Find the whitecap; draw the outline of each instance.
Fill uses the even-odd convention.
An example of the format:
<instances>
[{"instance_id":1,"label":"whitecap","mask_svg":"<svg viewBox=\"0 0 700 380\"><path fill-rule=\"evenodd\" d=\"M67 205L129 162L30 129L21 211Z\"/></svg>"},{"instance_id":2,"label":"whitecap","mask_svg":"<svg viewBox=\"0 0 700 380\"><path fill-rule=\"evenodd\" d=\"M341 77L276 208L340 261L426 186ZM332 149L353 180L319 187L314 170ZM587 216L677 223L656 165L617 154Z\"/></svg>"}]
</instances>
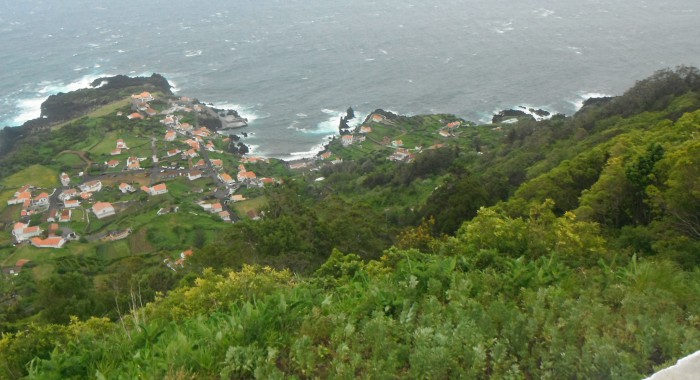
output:
<instances>
[{"instance_id":1,"label":"whitecap","mask_svg":"<svg viewBox=\"0 0 700 380\"><path fill-rule=\"evenodd\" d=\"M305 118L309 116L303 113L297 113L296 116L300 118Z\"/></svg>"},{"instance_id":2,"label":"whitecap","mask_svg":"<svg viewBox=\"0 0 700 380\"><path fill-rule=\"evenodd\" d=\"M556 13L555 12L555 11L543 8L541 8L534 11L532 12L535 13L539 16L539 17L544 18L548 17Z\"/></svg>"},{"instance_id":3,"label":"whitecap","mask_svg":"<svg viewBox=\"0 0 700 380\"><path fill-rule=\"evenodd\" d=\"M292 152L288 154L284 155L277 155L273 157L284 161L293 161L305 159L310 159L315 157L321 152L326 149L327 141L322 143L317 144L312 147L307 151ZM262 154L258 153L258 155L265 156Z\"/></svg>"},{"instance_id":4,"label":"whitecap","mask_svg":"<svg viewBox=\"0 0 700 380\"><path fill-rule=\"evenodd\" d=\"M267 118L271 115L262 113L255 109L256 106L249 106L231 103L223 102L214 102L213 105L214 108L228 110L236 110L241 117L247 119L248 123L252 123L256 120Z\"/></svg>"},{"instance_id":5,"label":"whitecap","mask_svg":"<svg viewBox=\"0 0 700 380\"><path fill-rule=\"evenodd\" d=\"M41 105L46 98L44 97L38 97L36 98L21 99L17 101L16 107L19 113L12 120L12 125L20 125L29 120L35 119L40 117L41 113Z\"/></svg>"},{"instance_id":6,"label":"whitecap","mask_svg":"<svg viewBox=\"0 0 700 380\"><path fill-rule=\"evenodd\" d=\"M185 54L186 57L191 57L198 56L202 55L202 50L189 50L191 51L186 51Z\"/></svg>"}]
</instances>

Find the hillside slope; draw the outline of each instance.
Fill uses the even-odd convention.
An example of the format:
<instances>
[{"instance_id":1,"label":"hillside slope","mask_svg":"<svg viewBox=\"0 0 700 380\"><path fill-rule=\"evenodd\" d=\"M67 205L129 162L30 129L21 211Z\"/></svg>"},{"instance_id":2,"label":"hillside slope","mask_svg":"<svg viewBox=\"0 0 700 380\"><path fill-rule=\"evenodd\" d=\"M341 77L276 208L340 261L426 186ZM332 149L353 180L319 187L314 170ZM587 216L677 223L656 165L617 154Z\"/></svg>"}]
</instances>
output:
<instances>
[{"instance_id":1,"label":"hillside slope","mask_svg":"<svg viewBox=\"0 0 700 380\"><path fill-rule=\"evenodd\" d=\"M4 377L53 378L315 378L643 378L700 348L699 256L700 248L700 76L695 68L683 68L658 72L616 99L589 105L572 117L556 116L546 121L522 120L514 124L474 126L448 115L397 116L377 111L363 123L365 137L333 141L318 169L290 173L282 185L265 190L264 217L232 224L195 252L177 287L149 303L135 286L130 289L128 306L118 309L116 318L75 318L68 324L35 323L0 339L1 367Z\"/></svg>"}]
</instances>

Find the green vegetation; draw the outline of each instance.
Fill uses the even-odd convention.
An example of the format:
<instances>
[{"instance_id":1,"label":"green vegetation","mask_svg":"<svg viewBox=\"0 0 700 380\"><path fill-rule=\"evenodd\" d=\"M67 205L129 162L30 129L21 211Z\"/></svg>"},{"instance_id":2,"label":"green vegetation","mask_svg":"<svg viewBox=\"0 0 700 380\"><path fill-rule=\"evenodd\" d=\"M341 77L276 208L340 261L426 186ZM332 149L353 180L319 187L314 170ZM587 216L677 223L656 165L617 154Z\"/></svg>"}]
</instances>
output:
<instances>
[{"instance_id":1,"label":"green vegetation","mask_svg":"<svg viewBox=\"0 0 700 380\"><path fill-rule=\"evenodd\" d=\"M214 200L211 180L167 179L169 194L149 197L142 193L121 196L112 188L99 195L129 202L117 215L79 227L92 232L133 228L131 236L118 242L82 241L55 252L0 244L0 257L8 265L20 257L33 259L19 276L0 276L1 314L5 334L0 341L0 377L55 378L366 378L641 378L700 348L699 266L700 262L700 76L695 68L659 71L616 99L589 103L573 117L556 116L542 123L524 119L514 124L474 126L463 122L446 137L437 132L457 119L450 115L397 116L378 110L383 119L364 123L372 128L365 140L343 148L337 139L328 148L341 162L294 173L280 162L245 164L259 175L283 178L283 184L239 191L251 199L230 205L243 220L226 225L194 203ZM111 123L108 117L80 119L91 144L75 141L70 149L103 153L120 136L162 136L162 127L153 122ZM400 163L386 158L398 150L389 143L400 138L413 157ZM225 161L225 170L233 175L240 160L228 154L211 154ZM186 248L195 251L181 266L173 263ZM157 216L158 209L179 206L179 211ZM26 179L25 166L6 169ZM37 162L49 168L56 166L40 154ZM258 211L259 220L244 218L250 210ZM46 144L44 150L67 148Z\"/></svg>"},{"instance_id":2,"label":"green vegetation","mask_svg":"<svg viewBox=\"0 0 700 380\"><path fill-rule=\"evenodd\" d=\"M19 188L27 184L31 184L38 187L45 188L53 187L59 184L59 173L47 167L40 165L32 165L16 173L1 180L0 181L5 188L15 189Z\"/></svg>"}]
</instances>

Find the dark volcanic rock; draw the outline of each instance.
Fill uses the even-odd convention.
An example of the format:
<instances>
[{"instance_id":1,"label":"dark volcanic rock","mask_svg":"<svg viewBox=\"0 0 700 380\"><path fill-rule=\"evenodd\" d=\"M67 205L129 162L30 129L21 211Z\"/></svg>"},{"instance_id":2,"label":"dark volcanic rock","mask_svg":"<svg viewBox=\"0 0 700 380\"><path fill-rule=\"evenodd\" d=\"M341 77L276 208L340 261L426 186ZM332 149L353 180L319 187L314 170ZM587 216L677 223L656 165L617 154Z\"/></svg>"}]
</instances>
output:
<instances>
[{"instance_id":1,"label":"dark volcanic rock","mask_svg":"<svg viewBox=\"0 0 700 380\"><path fill-rule=\"evenodd\" d=\"M540 117L547 117L551 115L551 113L545 110L541 109L535 109L531 108L530 107L529 112L536 115Z\"/></svg>"},{"instance_id":2,"label":"dark volcanic rock","mask_svg":"<svg viewBox=\"0 0 700 380\"><path fill-rule=\"evenodd\" d=\"M496 124L504 121L511 118L529 118L535 120L533 116L523 111L510 109L511 110L504 110L496 114L492 118L492 123Z\"/></svg>"},{"instance_id":3,"label":"dark volcanic rock","mask_svg":"<svg viewBox=\"0 0 700 380\"><path fill-rule=\"evenodd\" d=\"M41 106L41 118L50 124L69 120L83 115L94 109L120 99L133 93L144 91L154 92L159 91L172 96L171 87L165 78L158 74L154 74L150 77L131 77L120 75L112 77L100 78L92 82L93 88L82 89L68 93L60 93L50 96Z\"/></svg>"},{"instance_id":4,"label":"dark volcanic rock","mask_svg":"<svg viewBox=\"0 0 700 380\"><path fill-rule=\"evenodd\" d=\"M599 97L595 98L590 98L585 100L581 108L578 112L584 111L588 109L603 106L609 104L616 97Z\"/></svg>"}]
</instances>

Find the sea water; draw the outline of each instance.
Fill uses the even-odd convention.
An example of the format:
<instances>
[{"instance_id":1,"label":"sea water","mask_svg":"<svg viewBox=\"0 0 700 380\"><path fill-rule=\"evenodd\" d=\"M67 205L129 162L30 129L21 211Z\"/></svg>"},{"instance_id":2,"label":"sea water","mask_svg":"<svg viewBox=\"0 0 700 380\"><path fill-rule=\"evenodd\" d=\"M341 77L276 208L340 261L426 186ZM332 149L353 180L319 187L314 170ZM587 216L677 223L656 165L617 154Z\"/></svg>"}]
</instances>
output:
<instances>
[{"instance_id":1,"label":"sea water","mask_svg":"<svg viewBox=\"0 0 700 380\"><path fill-rule=\"evenodd\" d=\"M0 126L15 126L40 115L40 103L49 95L84 87L95 78L116 74L149 75L154 71L166 76L179 94L237 110L250 121L248 142L257 154L288 159L312 155L336 133L340 115L351 105L361 119L379 107L404 114L451 113L472 121L488 121L495 111L520 106L541 108L571 115L589 95L617 95L657 69L679 65L700 65L699 22L700 2L685 0L646 1L598 0L567 1L533 0L512 1L442 0L425 1L377 0L212 0L204 2L140 1L26 0L4 3L0 18Z\"/></svg>"}]
</instances>

